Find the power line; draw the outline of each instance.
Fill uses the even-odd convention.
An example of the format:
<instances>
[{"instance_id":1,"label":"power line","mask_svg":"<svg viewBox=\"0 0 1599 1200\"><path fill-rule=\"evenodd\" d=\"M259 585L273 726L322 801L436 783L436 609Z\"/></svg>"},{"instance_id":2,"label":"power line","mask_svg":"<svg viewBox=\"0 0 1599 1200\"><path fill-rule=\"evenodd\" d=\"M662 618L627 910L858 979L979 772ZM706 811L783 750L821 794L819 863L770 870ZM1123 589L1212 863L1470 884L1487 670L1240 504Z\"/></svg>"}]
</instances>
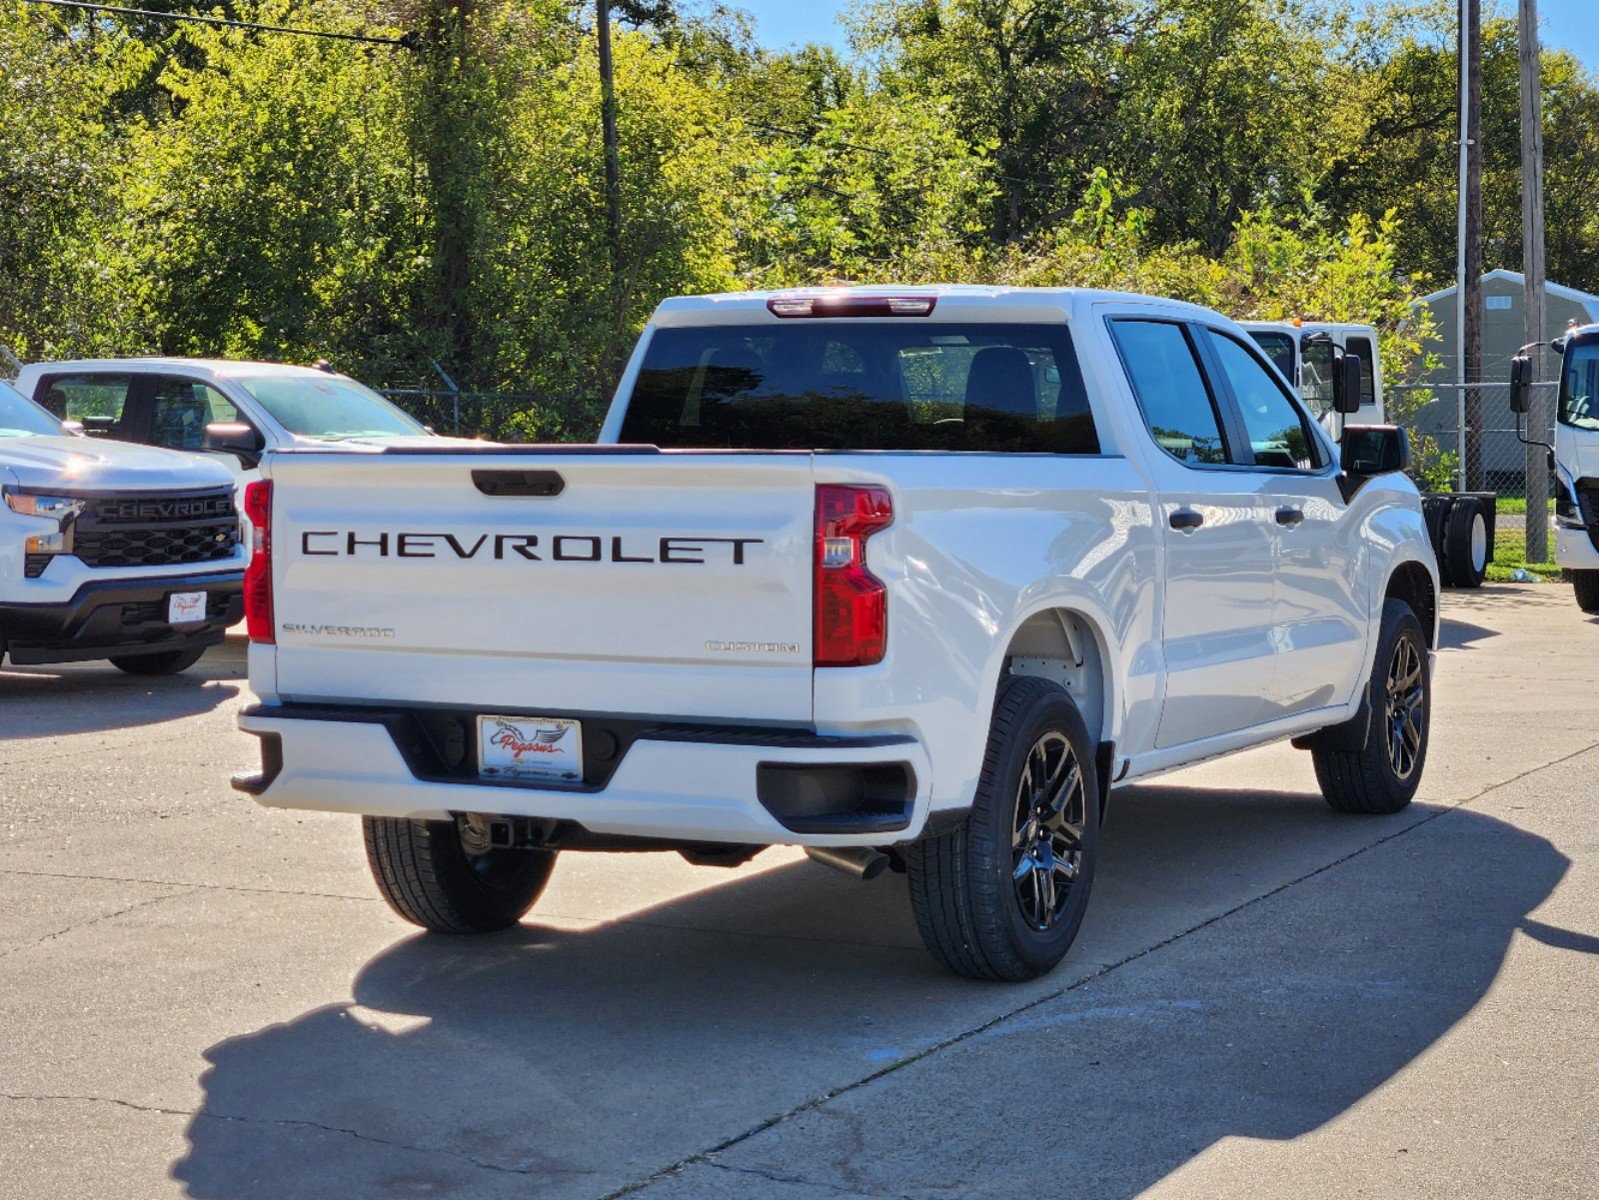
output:
<instances>
[{"instance_id":1,"label":"power line","mask_svg":"<svg viewBox=\"0 0 1599 1200\"><path fill-rule=\"evenodd\" d=\"M277 33L336 40L414 48L414 42L409 34L398 38L305 29L191 14L163 12L87 2L83 0L23 0L24 3L150 19L193 23L262 32Z\"/></svg>"}]
</instances>

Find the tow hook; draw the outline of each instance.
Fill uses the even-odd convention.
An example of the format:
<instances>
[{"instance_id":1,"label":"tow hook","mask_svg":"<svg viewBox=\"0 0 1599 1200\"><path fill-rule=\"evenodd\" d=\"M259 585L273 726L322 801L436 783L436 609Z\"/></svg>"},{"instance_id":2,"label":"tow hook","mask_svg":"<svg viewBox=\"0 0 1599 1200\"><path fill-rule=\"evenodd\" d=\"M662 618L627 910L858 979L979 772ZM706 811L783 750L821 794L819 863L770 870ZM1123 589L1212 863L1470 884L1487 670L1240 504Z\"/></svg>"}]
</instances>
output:
<instances>
[{"instance_id":1,"label":"tow hook","mask_svg":"<svg viewBox=\"0 0 1599 1200\"><path fill-rule=\"evenodd\" d=\"M457 823L462 849L469 857L483 856L493 850L520 849L533 849L543 847L548 841L554 823L530 818L498 817L480 813L466 813L457 815Z\"/></svg>"}]
</instances>

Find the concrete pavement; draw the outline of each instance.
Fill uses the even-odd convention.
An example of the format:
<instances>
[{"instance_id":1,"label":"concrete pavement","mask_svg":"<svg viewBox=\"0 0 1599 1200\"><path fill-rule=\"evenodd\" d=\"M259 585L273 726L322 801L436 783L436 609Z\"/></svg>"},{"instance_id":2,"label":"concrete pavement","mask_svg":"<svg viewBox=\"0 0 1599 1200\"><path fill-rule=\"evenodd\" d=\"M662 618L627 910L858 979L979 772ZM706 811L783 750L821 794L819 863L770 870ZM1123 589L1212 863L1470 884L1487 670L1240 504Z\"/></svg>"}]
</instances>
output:
<instances>
[{"instance_id":1,"label":"concrete pavement","mask_svg":"<svg viewBox=\"0 0 1599 1200\"><path fill-rule=\"evenodd\" d=\"M900 878L858 884L776 850L731 873L660 855L565 856L536 911L519 930L471 941L417 936L374 897L352 819L262 810L226 789L227 774L252 766L253 743L231 729L245 699L240 648L228 646L178 680L134 680L92 667L0 675L0 1193L11 1197L663 1196L990 1196L1599 1195L1599 1014L1599 655L1599 633L1560 587L1531 585L1447 596L1434 737L1421 802L1396 818L1337 818L1316 797L1307 757L1280 745L1117 792L1090 914L1071 958L1049 979L1017 988L947 978L920 950Z\"/></svg>"}]
</instances>

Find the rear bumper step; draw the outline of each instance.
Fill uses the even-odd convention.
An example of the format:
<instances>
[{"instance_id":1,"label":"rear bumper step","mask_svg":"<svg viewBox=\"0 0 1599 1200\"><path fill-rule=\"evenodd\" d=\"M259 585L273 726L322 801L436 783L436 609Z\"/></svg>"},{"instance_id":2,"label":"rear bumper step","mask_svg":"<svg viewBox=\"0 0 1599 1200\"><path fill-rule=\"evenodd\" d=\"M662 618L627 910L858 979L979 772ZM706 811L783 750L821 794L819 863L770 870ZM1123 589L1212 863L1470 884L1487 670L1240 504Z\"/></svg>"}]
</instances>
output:
<instances>
[{"instance_id":1,"label":"rear bumper step","mask_svg":"<svg viewBox=\"0 0 1599 1200\"><path fill-rule=\"evenodd\" d=\"M251 706L240 715L240 728L263 739L263 771L237 779L234 785L269 806L431 820L465 812L571 821L594 833L670 840L803 845L876 845L907 840L926 822L931 774L925 748L907 736L830 737L803 730L678 725L637 717L583 716L586 776L580 784L479 779L465 713L287 704Z\"/></svg>"}]
</instances>

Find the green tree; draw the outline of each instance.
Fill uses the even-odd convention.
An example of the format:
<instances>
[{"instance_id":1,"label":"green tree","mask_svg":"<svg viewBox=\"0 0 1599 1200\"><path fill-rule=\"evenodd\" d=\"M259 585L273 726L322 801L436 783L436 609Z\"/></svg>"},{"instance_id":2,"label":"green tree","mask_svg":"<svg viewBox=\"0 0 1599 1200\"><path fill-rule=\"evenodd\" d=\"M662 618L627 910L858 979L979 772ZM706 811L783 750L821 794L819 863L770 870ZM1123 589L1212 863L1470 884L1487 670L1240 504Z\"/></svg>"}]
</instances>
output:
<instances>
[{"instance_id":1,"label":"green tree","mask_svg":"<svg viewBox=\"0 0 1599 1200\"><path fill-rule=\"evenodd\" d=\"M1148 21L1147 6L1124 0L1084 0L1066 5L1056 0L865 0L849 15L853 43L906 101L945 111L955 133L967 144L989 151L997 186L988 207L992 237L1002 243L1047 225L1066 213L1085 173L1100 160L1095 145L1116 113L1124 85L1128 40Z\"/></svg>"}]
</instances>

